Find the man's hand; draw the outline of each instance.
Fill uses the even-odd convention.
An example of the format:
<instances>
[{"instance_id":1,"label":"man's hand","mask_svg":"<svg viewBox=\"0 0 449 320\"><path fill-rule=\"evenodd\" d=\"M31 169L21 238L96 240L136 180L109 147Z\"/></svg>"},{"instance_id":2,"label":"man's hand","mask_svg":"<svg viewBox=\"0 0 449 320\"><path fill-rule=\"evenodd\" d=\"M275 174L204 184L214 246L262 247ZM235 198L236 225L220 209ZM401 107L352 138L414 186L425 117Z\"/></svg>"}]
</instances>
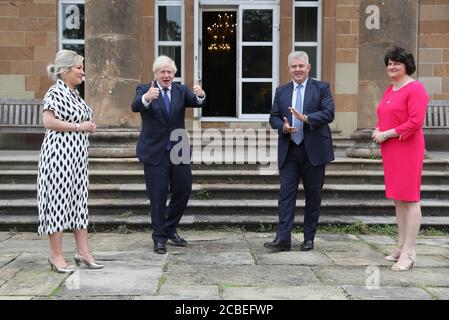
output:
<instances>
[{"instance_id":1,"label":"man's hand","mask_svg":"<svg viewBox=\"0 0 449 320\"><path fill-rule=\"evenodd\" d=\"M292 107L289 108L289 109L293 116L297 119L303 122L307 123L307 120L304 114L301 113L294 108Z\"/></svg>"},{"instance_id":2,"label":"man's hand","mask_svg":"<svg viewBox=\"0 0 449 320\"><path fill-rule=\"evenodd\" d=\"M156 88L154 85L154 81L152 81L149 90L144 94L144 98L147 102L151 102L153 100L157 99L159 95L159 88Z\"/></svg>"},{"instance_id":3,"label":"man's hand","mask_svg":"<svg viewBox=\"0 0 449 320\"><path fill-rule=\"evenodd\" d=\"M286 133L294 133L298 130L297 129L296 127L292 127L290 126L287 118L285 117L284 116L284 121L283 132Z\"/></svg>"},{"instance_id":4,"label":"man's hand","mask_svg":"<svg viewBox=\"0 0 449 320\"><path fill-rule=\"evenodd\" d=\"M197 97L201 97L201 98L205 96L206 94L205 92L201 87L198 81L195 81L195 85L193 87L193 92Z\"/></svg>"}]
</instances>

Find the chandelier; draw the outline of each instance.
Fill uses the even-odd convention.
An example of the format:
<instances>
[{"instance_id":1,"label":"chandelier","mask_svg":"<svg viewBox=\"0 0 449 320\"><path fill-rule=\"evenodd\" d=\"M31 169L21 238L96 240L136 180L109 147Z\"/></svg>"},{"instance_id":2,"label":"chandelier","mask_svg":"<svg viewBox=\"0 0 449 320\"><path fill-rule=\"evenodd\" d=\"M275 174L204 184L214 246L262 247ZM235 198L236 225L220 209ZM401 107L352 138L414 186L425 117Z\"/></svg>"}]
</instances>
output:
<instances>
[{"instance_id":1,"label":"chandelier","mask_svg":"<svg viewBox=\"0 0 449 320\"><path fill-rule=\"evenodd\" d=\"M212 24L211 26L207 27L207 31L211 39L210 44L207 49L210 51L229 51L231 48L230 40L234 33L236 25L233 21L233 15L225 13L224 16L218 13L218 21Z\"/></svg>"}]
</instances>

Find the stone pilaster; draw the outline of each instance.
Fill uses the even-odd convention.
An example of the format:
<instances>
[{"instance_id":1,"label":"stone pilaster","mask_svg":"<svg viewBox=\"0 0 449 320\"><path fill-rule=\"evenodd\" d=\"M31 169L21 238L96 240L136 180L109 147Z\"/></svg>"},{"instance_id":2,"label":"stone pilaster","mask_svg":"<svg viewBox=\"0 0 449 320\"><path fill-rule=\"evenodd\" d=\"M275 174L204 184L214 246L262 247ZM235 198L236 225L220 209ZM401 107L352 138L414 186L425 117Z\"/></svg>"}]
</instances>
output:
<instances>
[{"instance_id":1,"label":"stone pilaster","mask_svg":"<svg viewBox=\"0 0 449 320\"><path fill-rule=\"evenodd\" d=\"M135 93L135 86L141 82L141 71L142 55L140 34L141 16L141 0L124 0L120 1L106 0L86 0L85 46L86 62L86 83L85 92L86 100L93 110L98 132L91 136L90 156L135 156L135 133L140 129L140 116L131 111L130 106ZM126 137L133 138L128 141ZM122 141L118 145L117 141Z\"/></svg>"},{"instance_id":2,"label":"stone pilaster","mask_svg":"<svg viewBox=\"0 0 449 320\"><path fill-rule=\"evenodd\" d=\"M389 83L383 59L388 49L394 46L401 46L411 51L417 61L419 9L419 0L361 0L359 11L360 16L359 23L360 34L359 39L359 53L358 92L357 129L351 138L355 139L356 143L345 151L348 157L380 157L379 147L371 141L371 133L375 126L377 121L376 109L382 95Z\"/></svg>"}]
</instances>

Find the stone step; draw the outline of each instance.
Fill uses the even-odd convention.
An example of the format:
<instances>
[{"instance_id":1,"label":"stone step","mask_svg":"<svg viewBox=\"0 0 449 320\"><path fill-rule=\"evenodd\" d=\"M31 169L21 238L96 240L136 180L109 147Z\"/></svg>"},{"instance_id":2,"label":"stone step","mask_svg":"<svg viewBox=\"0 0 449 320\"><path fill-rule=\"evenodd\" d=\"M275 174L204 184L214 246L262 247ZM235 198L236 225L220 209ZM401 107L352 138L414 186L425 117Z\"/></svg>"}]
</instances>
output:
<instances>
[{"instance_id":1,"label":"stone step","mask_svg":"<svg viewBox=\"0 0 449 320\"><path fill-rule=\"evenodd\" d=\"M247 215L243 214L235 215L205 215L185 214L180 221L180 227L209 227L214 226L218 227L226 226L261 228L264 225L276 225L278 221L277 215ZM90 215L89 220L90 227L94 228L97 231L125 226L131 229L134 228L142 229L151 227L151 219L149 215L128 216L126 217L114 215ZM368 216L360 215L332 215L320 214L319 225L347 225L360 221L367 225L396 225L396 218L392 215L372 215ZM16 215L9 215L5 216L0 216L0 230L10 230L13 226L18 231L24 230L37 231L38 219L37 215L30 216ZM421 227L446 228L449 226L449 217L445 216L423 216ZM295 220L295 226L303 226L303 219L302 215L298 214Z\"/></svg>"},{"instance_id":2,"label":"stone step","mask_svg":"<svg viewBox=\"0 0 449 320\"><path fill-rule=\"evenodd\" d=\"M244 200L265 199L277 199L279 191L279 184L266 184L262 185L252 184L193 184L190 199L195 200L215 200L238 199ZM368 200L379 199L385 199L385 190L384 185L352 185L346 184L342 185L328 184L323 185L322 200L339 199L364 199ZM147 199L146 188L145 183L139 184L90 184L89 191L89 199ZM36 197L36 184L0 184L0 199L7 200L30 198ZM421 189L421 195L422 199L435 200L441 199L449 200L449 186L443 186L423 185ZM303 198L303 188L301 184L298 189L299 190L298 197Z\"/></svg>"},{"instance_id":3,"label":"stone step","mask_svg":"<svg viewBox=\"0 0 449 320\"><path fill-rule=\"evenodd\" d=\"M104 170L104 169L125 171L123 170L143 170L142 164L135 158L89 158L89 165L91 170ZM381 160L363 159L338 158L326 166L326 171L331 171L338 170L342 171L363 170L377 170L382 171L383 169ZM270 164L250 163L216 163L218 164L206 162L199 163L195 157L192 158L192 170L256 170L260 168L267 168ZM15 158L12 156L0 158L0 170L36 170L38 165L37 162L37 157L33 157ZM426 159L424 162L424 170L429 171L449 171L449 160L437 159ZM277 170L277 164L273 163L271 167Z\"/></svg>"},{"instance_id":4,"label":"stone step","mask_svg":"<svg viewBox=\"0 0 449 320\"><path fill-rule=\"evenodd\" d=\"M278 204L277 200L190 200L185 214L204 215L272 215L277 216ZM392 201L388 200L363 200L331 199L333 200L322 200L321 210L322 214L327 215L394 215L394 205ZM116 215L125 217L137 215L145 215L150 213L150 205L148 200L138 199L94 199L89 201L89 211L90 215ZM38 215L36 199L18 199L16 200L0 200L0 217L11 215ZM426 216L449 216L449 203L445 200L421 200L422 214ZM297 200L296 204L298 213L302 212L304 205L304 200Z\"/></svg>"},{"instance_id":5,"label":"stone step","mask_svg":"<svg viewBox=\"0 0 449 320\"><path fill-rule=\"evenodd\" d=\"M262 169L258 170L192 170L193 178L193 182L199 184L211 184L215 183L232 184L279 184L279 178L277 170L267 170ZM383 171L361 170L344 171L336 170L327 170L326 175L325 182L329 184L384 184ZM144 181L144 175L142 170L90 170L90 184L104 184L108 183L121 184L138 184ZM37 170L0 170L0 184L29 184L36 183L37 175ZM449 172L423 171L422 180L422 185L449 185Z\"/></svg>"}]
</instances>

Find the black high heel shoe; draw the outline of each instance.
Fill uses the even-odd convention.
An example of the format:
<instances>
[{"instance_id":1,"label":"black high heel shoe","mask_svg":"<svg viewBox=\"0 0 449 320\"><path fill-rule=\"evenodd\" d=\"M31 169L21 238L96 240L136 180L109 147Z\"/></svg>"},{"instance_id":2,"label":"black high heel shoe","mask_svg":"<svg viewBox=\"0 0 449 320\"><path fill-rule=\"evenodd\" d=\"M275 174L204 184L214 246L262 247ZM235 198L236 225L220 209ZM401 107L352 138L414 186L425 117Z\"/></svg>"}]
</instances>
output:
<instances>
[{"instance_id":1,"label":"black high heel shoe","mask_svg":"<svg viewBox=\"0 0 449 320\"><path fill-rule=\"evenodd\" d=\"M50 256L48 259L48 261L51 267L51 270L54 271L58 273L70 273L74 272L74 269L67 267L62 268L55 265Z\"/></svg>"},{"instance_id":2,"label":"black high heel shoe","mask_svg":"<svg viewBox=\"0 0 449 320\"><path fill-rule=\"evenodd\" d=\"M82 263L83 263L90 269L100 269L104 267L104 265L96 263L95 261L89 261L87 260L75 251L74 259L77 266L78 266Z\"/></svg>"}]
</instances>

